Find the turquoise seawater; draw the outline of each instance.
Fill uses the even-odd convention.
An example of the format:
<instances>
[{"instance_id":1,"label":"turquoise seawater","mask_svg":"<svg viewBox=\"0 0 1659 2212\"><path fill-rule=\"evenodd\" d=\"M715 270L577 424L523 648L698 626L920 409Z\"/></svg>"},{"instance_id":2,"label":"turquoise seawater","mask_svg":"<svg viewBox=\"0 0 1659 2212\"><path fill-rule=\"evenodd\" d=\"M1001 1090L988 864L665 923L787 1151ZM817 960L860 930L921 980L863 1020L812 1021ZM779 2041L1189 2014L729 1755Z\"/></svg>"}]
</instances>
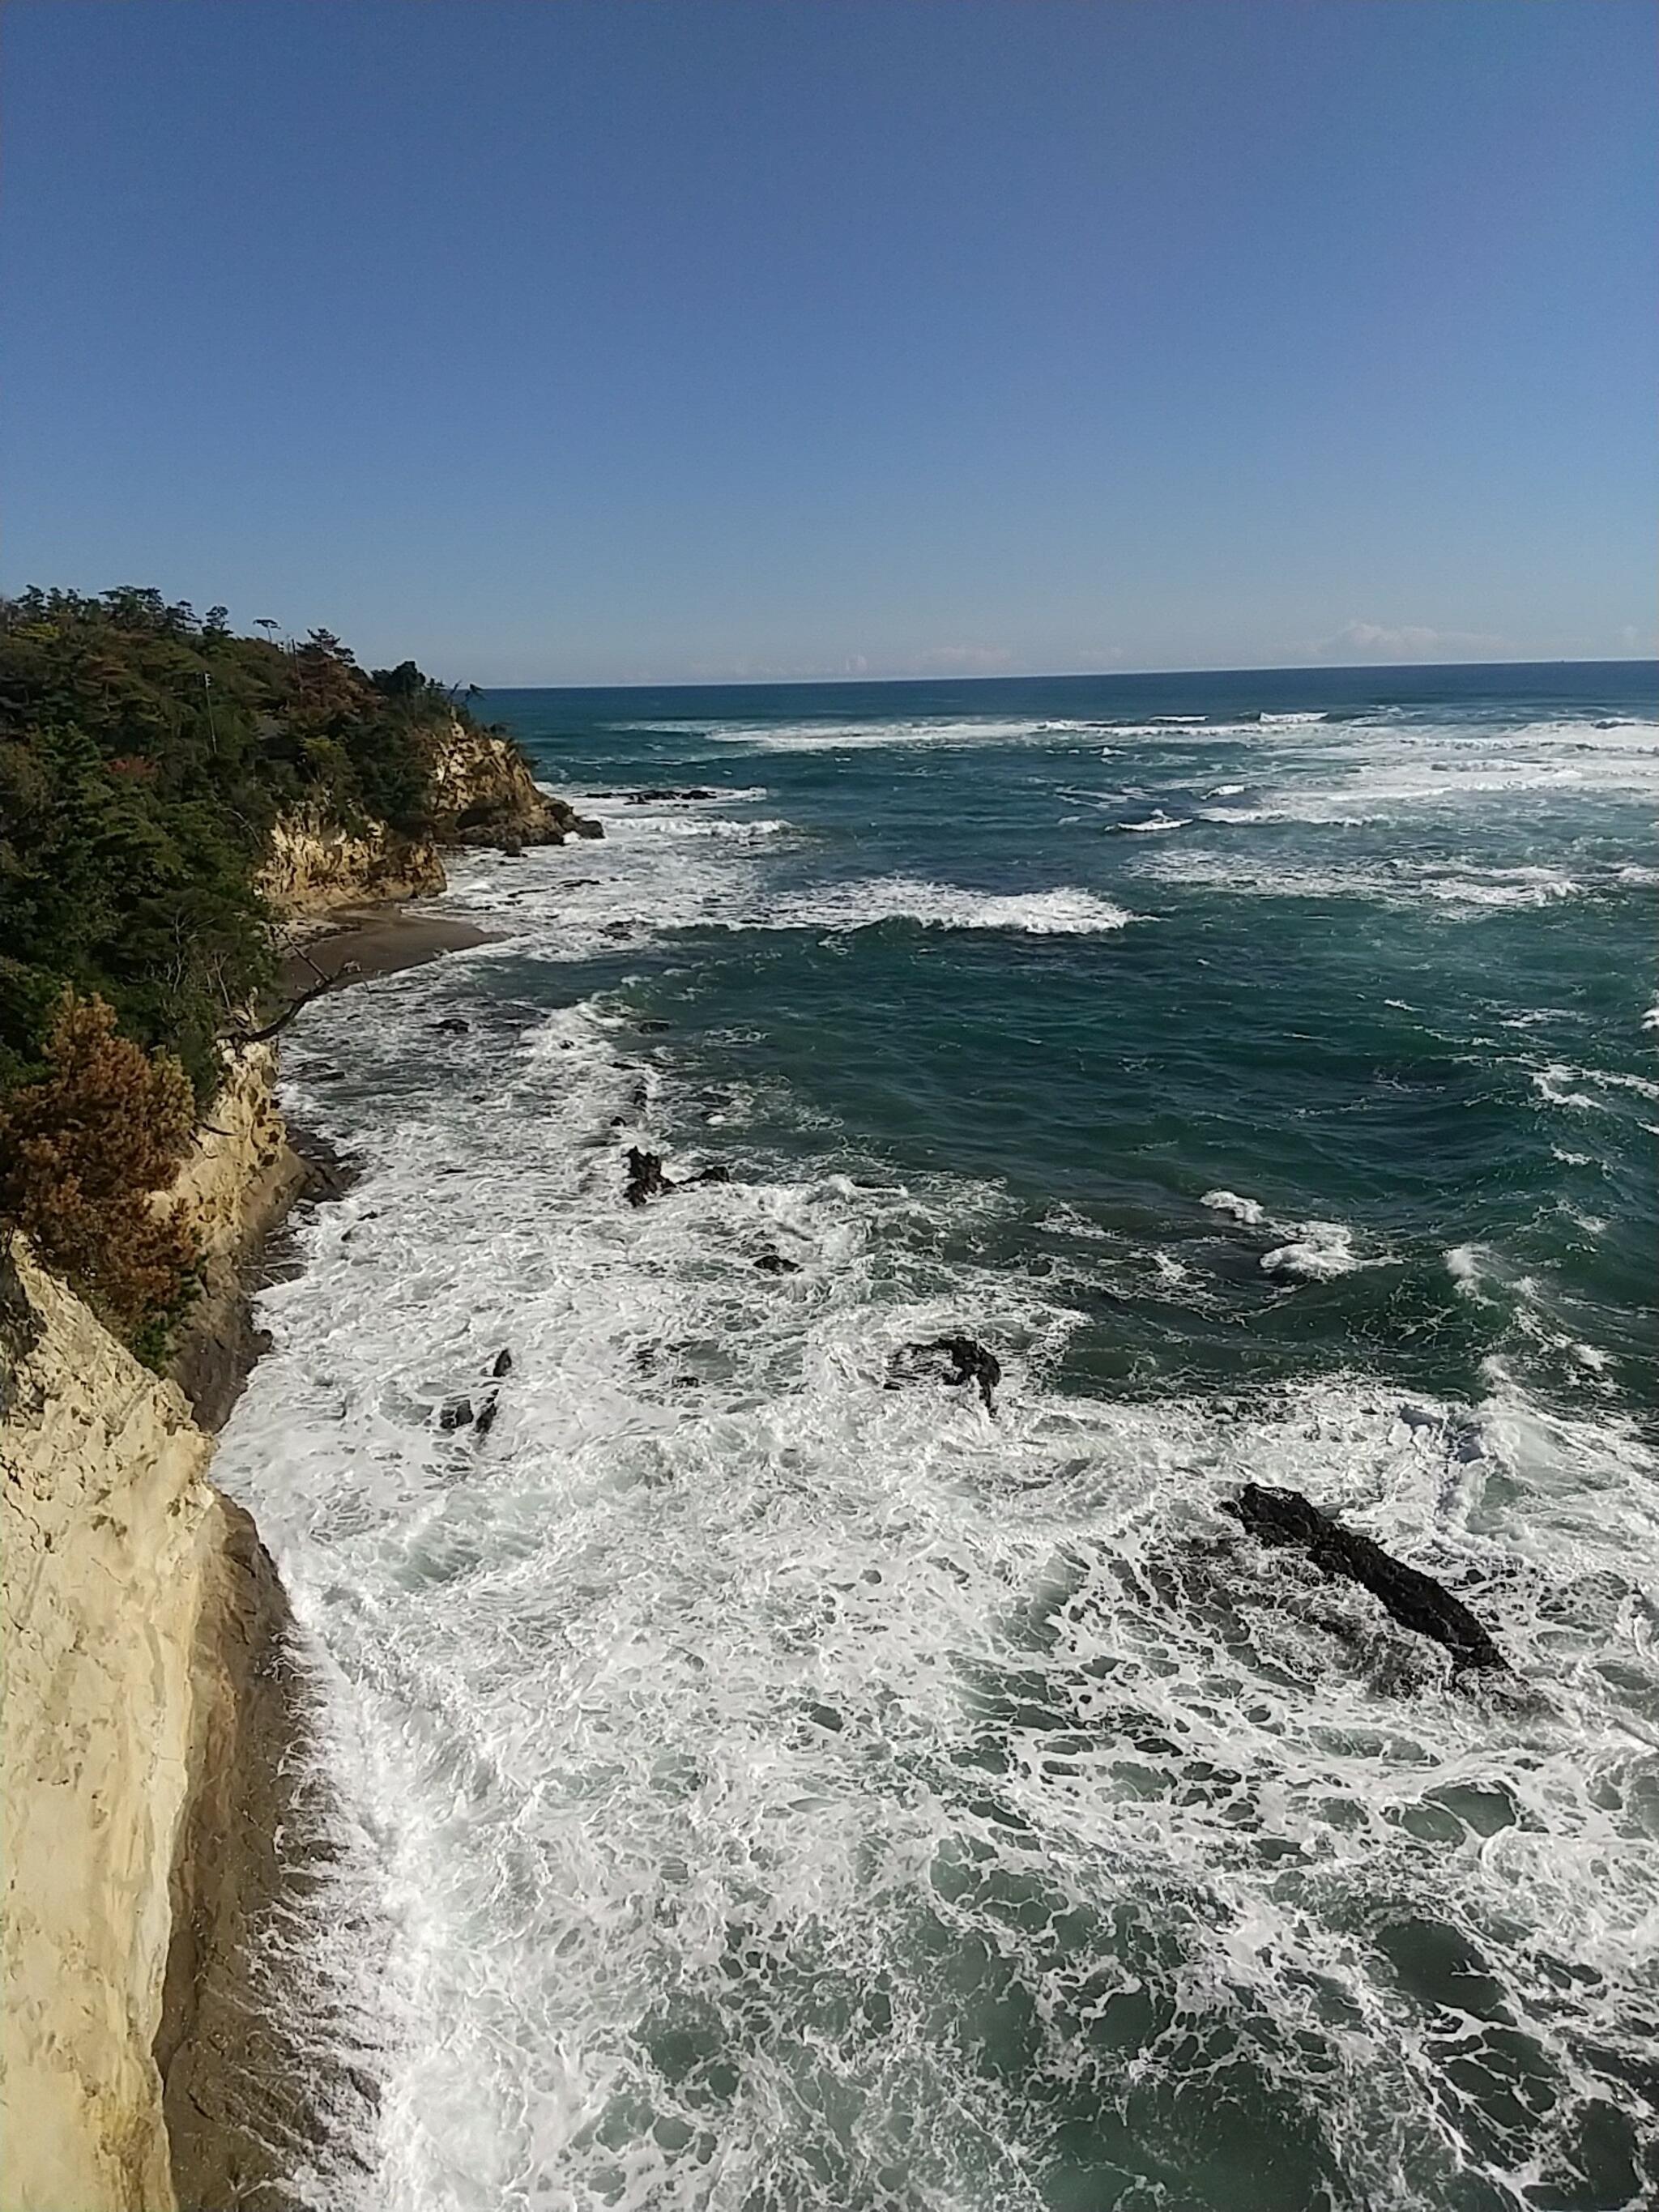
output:
<instances>
[{"instance_id":1,"label":"turquoise seawater","mask_svg":"<svg viewBox=\"0 0 1659 2212\"><path fill-rule=\"evenodd\" d=\"M501 933L479 950L318 1004L296 1027L290 1103L363 1159L364 1180L304 1230L304 1266L264 1300L276 1343L228 1430L222 1464L276 1546L315 1649L325 1754L344 1807L338 1917L279 1945L285 1987L329 1985L339 2045L380 2089L346 2124L352 2157L306 2165L316 2202L381 2207L1088 2208L1088 2212L1644 2207L1659 2197L1659 1352L1655 1329L1659 1109L1659 672L1626 665L488 695L553 787L605 821L604 842L459 863L447 903ZM1465 1595L1516 1667L1514 1680L1470 1684L1358 1592L1255 1546L1217 1509L1247 1479L1297 1486ZM994 1349L1005 1371L994 1414L943 1383L886 1387L902 1344L961 1328ZM622 1150L731 1176L627 1207ZM484 1401L500 1349L513 1354L488 1434L443 1425L446 1401Z\"/></svg>"}]
</instances>

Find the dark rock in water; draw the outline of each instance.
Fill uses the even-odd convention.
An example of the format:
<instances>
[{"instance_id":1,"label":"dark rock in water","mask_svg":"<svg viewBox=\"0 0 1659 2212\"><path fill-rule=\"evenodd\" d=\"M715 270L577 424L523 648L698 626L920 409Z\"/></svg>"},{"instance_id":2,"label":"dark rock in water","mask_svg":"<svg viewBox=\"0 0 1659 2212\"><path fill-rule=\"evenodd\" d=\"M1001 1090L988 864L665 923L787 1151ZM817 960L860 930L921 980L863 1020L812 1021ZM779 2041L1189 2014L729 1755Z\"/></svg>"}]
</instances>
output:
<instances>
[{"instance_id":1,"label":"dark rock in water","mask_svg":"<svg viewBox=\"0 0 1659 2212\"><path fill-rule=\"evenodd\" d=\"M664 1174L659 1156L631 1146L625 1155L629 1173L624 1192L629 1204L641 1206L649 1199L689 1186L672 1180ZM731 1170L722 1164L714 1164L689 1179L689 1183L726 1182L731 1181Z\"/></svg>"},{"instance_id":2,"label":"dark rock in water","mask_svg":"<svg viewBox=\"0 0 1659 2212\"><path fill-rule=\"evenodd\" d=\"M511 1349L504 1347L497 1355L490 1370L492 1376L498 1379L510 1372L514 1363Z\"/></svg>"},{"instance_id":3,"label":"dark rock in water","mask_svg":"<svg viewBox=\"0 0 1659 2212\"><path fill-rule=\"evenodd\" d=\"M672 1025L668 1020L653 1018L640 1019L635 1026L642 1033L652 1034L669 1031Z\"/></svg>"},{"instance_id":4,"label":"dark rock in water","mask_svg":"<svg viewBox=\"0 0 1659 2212\"><path fill-rule=\"evenodd\" d=\"M703 787L690 787L680 789L656 788L638 789L622 794L627 804L639 805L678 801L704 801L714 799L718 795L714 790ZM611 796L618 794L594 794Z\"/></svg>"},{"instance_id":5,"label":"dark rock in water","mask_svg":"<svg viewBox=\"0 0 1659 2212\"><path fill-rule=\"evenodd\" d=\"M769 1249L757 1256L753 1264L757 1269L773 1274L798 1273L802 1271L799 1263L774 1250Z\"/></svg>"},{"instance_id":6,"label":"dark rock in water","mask_svg":"<svg viewBox=\"0 0 1659 2212\"><path fill-rule=\"evenodd\" d=\"M659 1156L630 1146L626 1155L628 1175L625 1194L628 1202L635 1206L642 1206L651 1198L665 1193L674 1187L664 1176Z\"/></svg>"},{"instance_id":7,"label":"dark rock in water","mask_svg":"<svg viewBox=\"0 0 1659 2212\"><path fill-rule=\"evenodd\" d=\"M475 1437L481 1439L487 1436L494 1424L499 1409L499 1394L492 1392L478 1412L474 1426Z\"/></svg>"},{"instance_id":8,"label":"dark rock in water","mask_svg":"<svg viewBox=\"0 0 1659 2212\"><path fill-rule=\"evenodd\" d=\"M994 1388L1001 1380L1001 1366L993 1353L966 1334L949 1334L927 1342L913 1343L902 1348L900 1359L927 1359L942 1353L949 1362L951 1370L942 1378L953 1387L975 1382L988 1412L994 1413ZM896 1374L890 1376L890 1385L904 1378Z\"/></svg>"},{"instance_id":9,"label":"dark rock in water","mask_svg":"<svg viewBox=\"0 0 1659 2212\"><path fill-rule=\"evenodd\" d=\"M439 1410L439 1426L441 1431L449 1432L471 1425L474 1419L474 1408L471 1400L465 1397L456 1397L447 1401Z\"/></svg>"},{"instance_id":10,"label":"dark rock in water","mask_svg":"<svg viewBox=\"0 0 1659 2212\"><path fill-rule=\"evenodd\" d=\"M1350 1529L1297 1492L1247 1484L1237 1499L1223 1502L1222 1509L1267 1545L1300 1545L1325 1574L1353 1581L1371 1593L1400 1625L1436 1641L1451 1651L1457 1667L1505 1668L1506 1664L1489 1635L1465 1605L1430 1577L1395 1559L1371 1539Z\"/></svg>"},{"instance_id":11,"label":"dark rock in water","mask_svg":"<svg viewBox=\"0 0 1659 2212\"><path fill-rule=\"evenodd\" d=\"M452 1016L440 1020L431 1025L436 1034L464 1034L469 1031L471 1026L467 1020L458 1016Z\"/></svg>"}]
</instances>

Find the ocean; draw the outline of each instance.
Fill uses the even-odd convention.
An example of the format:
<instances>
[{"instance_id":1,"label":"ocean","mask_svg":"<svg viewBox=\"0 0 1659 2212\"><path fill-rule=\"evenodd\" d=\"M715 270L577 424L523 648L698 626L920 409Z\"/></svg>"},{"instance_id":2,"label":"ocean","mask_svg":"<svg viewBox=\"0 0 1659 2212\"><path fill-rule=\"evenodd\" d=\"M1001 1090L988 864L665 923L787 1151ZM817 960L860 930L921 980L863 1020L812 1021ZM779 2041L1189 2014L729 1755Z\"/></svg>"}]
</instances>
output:
<instances>
[{"instance_id":1,"label":"ocean","mask_svg":"<svg viewBox=\"0 0 1659 2212\"><path fill-rule=\"evenodd\" d=\"M311 1918L271 1931L272 1985L369 2087L301 2178L332 2212L669 2211L1606 2212L1659 2202L1659 671L1643 664L487 694L550 785L605 822L604 842L457 860L446 902L500 939L313 1005L289 1032L287 1105L362 1161L362 1180L303 1224L297 1265L261 1302L273 1340L222 1440L218 1477L253 1508L308 1638L338 1832ZM1461 1595L1515 1672L1455 1676L1445 1652L1218 1510L1246 1480L1297 1488ZM961 1332L1000 1362L994 1412L902 1350ZM623 1195L628 1146L653 1150L684 1187L636 1209Z\"/></svg>"}]
</instances>

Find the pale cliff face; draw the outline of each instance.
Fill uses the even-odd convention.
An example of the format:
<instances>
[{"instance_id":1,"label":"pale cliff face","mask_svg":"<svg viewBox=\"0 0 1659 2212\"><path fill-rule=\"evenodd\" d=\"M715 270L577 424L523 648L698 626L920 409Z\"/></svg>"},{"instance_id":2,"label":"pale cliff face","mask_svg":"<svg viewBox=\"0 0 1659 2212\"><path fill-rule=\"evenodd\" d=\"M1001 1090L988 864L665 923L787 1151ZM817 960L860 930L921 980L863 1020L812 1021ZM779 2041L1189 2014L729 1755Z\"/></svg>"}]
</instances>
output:
<instances>
[{"instance_id":1,"label":"pale cliff face","mask_svg":"<svg viewBox=\"0 0 1659 2212\"><path fill-rule=\"evenodd\" d=\"M550 798L538 787L524 758L507 739L455 720L431 752L428 765L433 808L441 842L445 843L532 845L562 842L567 835L601 835L598 823L582 820L565 801Z\"/></svg>"},{"instance_id":2,"label":"pale cliff face","mask_svg":"<svg viewBox=\"0 0 1659 2212\"><path fill-rule=\"evenodd\" d=\"M258 1043L226 1054L226 1078L208 1108L191 1152L168 1191L156 1194L154 1203L181 1212L195 1238L203 1262L200 1290L184 1318L167 1372L185 1390L201 1426L215 1431L223 1424L259 1347L240 1273L243 1259L284 1212L306 1181L307 1170L289 1145L285 1124L274 1103L277 1055L272 1044Z\"/></svg>"},{"instance_id":3,"label":"pale cliff face","mask_svg":"<svg viewBox=\"0 0 1659 2212\"><path fill-rule=\"evenodd\" d=\"M272 1044L258 1043L226 1055L226 1079L211 1102L190 1154L161 1202L184 1212L204 1255L240 1251L259 1224L261 1191L274 1172L282 1173L287 1150L287 1130L274 1100L277 1060Z\"/></svg>"},{"instance_id":4,"label":"pale cliff face","mask_svg":"<svg viewBox=\"0 0 1659 2212\"><path fill-rule=\"evenodd\" d=\"M192 1663L206 1563L222 1536L219 1498L204 1477L212 1445L191 1421L182 1393L145 1370L64 1287L38 1268L19 1243L9 1262L0 1429L0 1511L4 1592L4 1929L5 2202L9 2212L171 2212L174 2203L155 2057L170 1930L169 1881L186 1799L193 1720Z\"/></svg>"},{"instance_id":5,"label":"pale cliff face","mask_svg":"<svg viewBox=\"0 0 1659 2212\"><path fill-rule=\"evenodd\" d=\"M446 879L435 844L371 822L351 832L303 808L276 823L258 887L272 907L283 915L310 918L355 903L402 899L442 890ZM601 828L540 791L523 758L507 740L455 720L431 743L426 763L430 812L437 844L503 845L510 848L562 842L567 835L599 836Z\"/></svg>"},{"instance_id":6,"label":"pale cliff face","mask_svg":"<svg viewBox=\"0 0 1659 2212\"><path fill-rule=\"evenodd\" d=\"M277 821L272 830L268 856L257 885L271 906L288 915L307 916L325 914L335 908L368 901L404 898L441 890L446 882L441 865L430 842L403 837L383 824L373 824L360 834L314 820L302 812Z\"/></svg>"}]
</instances>

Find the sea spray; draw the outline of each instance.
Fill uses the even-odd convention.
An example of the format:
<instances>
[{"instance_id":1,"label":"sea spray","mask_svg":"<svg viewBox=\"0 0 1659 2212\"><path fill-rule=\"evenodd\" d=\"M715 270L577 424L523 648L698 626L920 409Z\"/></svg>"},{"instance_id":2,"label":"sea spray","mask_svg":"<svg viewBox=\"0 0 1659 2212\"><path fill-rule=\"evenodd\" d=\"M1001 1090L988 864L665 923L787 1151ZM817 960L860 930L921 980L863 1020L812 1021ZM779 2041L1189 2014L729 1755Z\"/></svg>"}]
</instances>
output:
<instances>
[{"instance_id":1,"label":"sea spray","mask_svg":"<svg viewBox=\"0 0 1659 2212\"><path fill-rule=\"evenodd\" d=\"M1431 899L1379 933L1310 925L1308 902L1149 876L1092 820L1062 836L1031 758L1094 742L1045 696L1019 732L921 750L965 767L909 780L906 726L848 780L824 745L771 748L764 793L702 808L707 822L787 821L754 837L666 834L617 799L604 846L465 864L453 896L507 939L308 1009L289 1057L294 1103L361 1158L362 1180L305 1227L303 1266L263 1301L276 1342L225 1437L221 1473L252 1501L325 1660L330 1735L382 1929L336 1942L356 2017L378 2017L379 2121L356 2142L362 2208L939 2205L1478 2207L1637 2204L1654 2185L1650 1805L1659 1692L1650 1376L1626 1311L1652 1206L1632 1176L1644 1095L1640 1019L1652 996L1614 887L1558 938L1559 901L1462 914ZM1247 1481L1300 1491L1468 1601L1516 1669L1514 1687L1473 1688L1359 1591L1252 1545L1219 1509ZM1595 866L1640 826L1595 792L1528 825L1470 790L1441 860L1463 870ZM654 724L547 741L545 769L600 783L710 784L724 730ZM999 1357L995 1409L926 1376L889 1388L897 1347L961 1330ZM1163 726L1164 775L1212 790L1219 759L1200 731ZM1588 1239L1557 1209L1602 1186L1632 1194L1638 1217ZM628 1207L623 1151L655 1149L680 1188ZM444 1427L443 1407L488 1379L501 1396L488 1434ZM1314 1230L1366 1267L1263 1269ZM1328 779L1343 729L1304 722L1285 736ZM1147 926L1032 927L1109 908Z\"/></svg>"}]
</instances>

